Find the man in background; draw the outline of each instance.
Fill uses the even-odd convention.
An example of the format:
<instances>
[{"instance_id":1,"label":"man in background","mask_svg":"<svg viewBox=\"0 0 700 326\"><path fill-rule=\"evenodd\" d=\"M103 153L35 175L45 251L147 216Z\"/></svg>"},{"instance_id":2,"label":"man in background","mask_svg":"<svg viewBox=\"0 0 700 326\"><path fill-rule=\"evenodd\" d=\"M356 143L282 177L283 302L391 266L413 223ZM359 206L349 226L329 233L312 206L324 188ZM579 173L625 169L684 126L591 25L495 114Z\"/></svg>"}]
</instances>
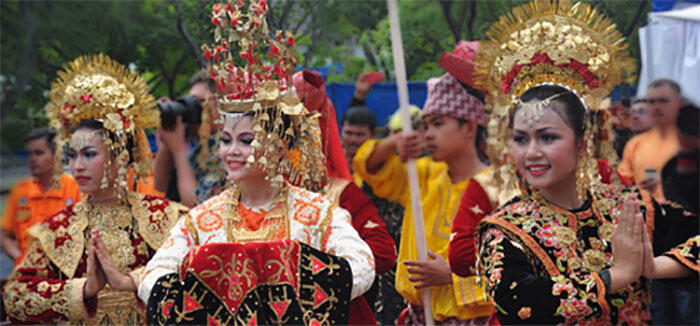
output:
<instances>
[{"instance_id":1,"label":"man in background","mask_svg":"<svg viewBox=\"0 0 700 326\"><path fill-rule=\"evenodd\" d=\"M166 193L166 198L180 202L186 206L191 207L217 194L224 188L226 181L226 174L221 167L215 148L216 142L214 136L220 127L218 109L215 95L217 91L216 83L204 71L200 71L190 78L190 90L189 95L201 101L201 124L189 125L183 122L179 116L171 130L160 127L157 132L158 149L154 162L154 183L157 190ZM209 139L202 139L201 129L202 125L209 128ZM178 100L187 106L200 105L200 103L191 103L186 98ZM203 159L200 154L206 145L209 154ZM195 134L189 140L187 134ZM191 147L191 141L197 145Z\"/></svg>"},{"instance_id":2,"label":"man in background","mask_svg":"<svg viewBox=\"0 0 700 326\"><path fill-rule=\"evenodd\" d=\"M636 135L647 131L652 128L653 122L647 109L646 98L634 98L631 103L630 114L631 112L630 127L631 131Z\"/></svg>"},{"instance_id":3,"label":"man in background","mask_svg":"<svg viewBox=\"0 0 700 326\"><path fill-rule=\"evenodd\" d=\"M348 163L352 170L352 160L358 148L366 141L376 136L376 116L366 105L365 99L372 87L377 81L376 73L368 72L359 75L355 86L355 90L347 111L343 115L341 121L341 133L343 145ZM357 186L361 186L362 183L356 179Z\"/></svg>"},{"instance_id":4,"label":"man in background","mask_svg":"<svg viewBox=\"0 0 700 326\"><path fill-rule=\"evenodd\" d=\"M669 79L659 79L652 82L648 87L646 99L649 111L654 122L653 128L634 137L626 144L618 171L624 182L629 185L635 185L649 192L656 199L664 199L659 174L666 162L676 155L679 149L678 136L678 130L676 126L676 120L679 110L683 103L680 86L675 82Z\"/></svg>"},{"instance_id":5,"label":"man in background","mask_svg":"<svg viewBox=\"0 0 700 326\"><path fill-rule=\"evenodd\" d=\"M53 140L56 134L54 130L40 129L31 132L25 139L25 147L28 154L29 166L32 177L21 181L14 186L9 195L2 219L2 248L11 259L16 260L24 251L29 243L27 231L31 226L56 213L64 207L77 202L81 199L81 194L77 184L71 176L64 174L59 179L60 188L56 188L53 182L55 160L54 156L55 152Z\"/></svg>"}]
</instances>

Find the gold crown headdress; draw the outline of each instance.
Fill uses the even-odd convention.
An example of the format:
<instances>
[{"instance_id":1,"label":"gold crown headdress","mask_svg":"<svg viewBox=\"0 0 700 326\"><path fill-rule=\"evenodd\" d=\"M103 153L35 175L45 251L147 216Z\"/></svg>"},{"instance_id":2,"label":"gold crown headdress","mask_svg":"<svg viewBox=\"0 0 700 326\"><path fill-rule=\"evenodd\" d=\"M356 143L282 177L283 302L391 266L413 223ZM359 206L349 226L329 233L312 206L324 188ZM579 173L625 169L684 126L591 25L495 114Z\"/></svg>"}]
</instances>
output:
<instances>
[{"instance_id":1,"label":"gold crown headdress","mask_svg":"<svg viewBox=\"0 0 700 326\"><path fill-rule=\"evenodd\" d=\"M475 82L476 86L487 90L487 103L490 108L489 137L491 161L498 167L496 177L506 187L516 186L515 172L505 161L509 149L510 129L505 127L519 102L519 97L527 90L540 85L555 85L563 87L577 95L587 109L587 120L585 137L588 155L581 161L577 177L580 191L583 187L596 187L599 181L596 158L606 157L612 160L615 156L611 143L610 121L605 110L609 104L607 97L616 85L633 77L636 66L626 49L624 38L610 20L585 3L572 4L570 0L554 1L536 1L514 8L511 13L503 16L487 31L489 41L481 42L476 61ZM556 98L549 98L531 106L540 109Z\"/></svg>"},{"instance_id":2,"label":"gold crown headdress","mask_svg":"<svg viewBox=\"0 0 700 326\"><path fill-rule=\"evenodd\" d=\"M50 102L47 107L46 113L52 127L57 130L56 145L57 150L55 178L59 178L63 170L63 148L70 140L71 129L77 126L81 120L93 119L102 122L104 128L114 136L116 143L107 134L103 134L105 145L119 164L117 185L126 190L128 169L132 167L138 177L146 177L149 173L151 158L150 147L143 128L157 127L159 123L159 111L155 109L156 100L150 95L147 84L140 76L103 54L92 56L83 56L71 62L68 67L58 73L58 79L52 83L50 94ZM127 139L132 138L136 143L136 148L128 148ZM134 167L129 166L129 150L133 155ZM101 183L106 187L108 174L106 173ZM105 163L105 173L109 166Z\"/></svg>"},{"instance_id":3,"label":"gold crown headdress","mask_svg":"<svg viewBox=\"0 0 700 326\"><path fill-rule=\"evenodd\" d=\"M292 87L291 78L298 62L294 45L294 38L290 32L277 31L274 38L270 38L265 16L268 11L266 0L229 0L213 4L211 21L214 26L215 44L201 46L208 64L208 72L218 87L217 99L219 110L225 121L233 122L246 113L252 114L255 136L253 153L247 160L249 164L258 164L274 182L281 184L285 175L295 183L311 189L320 188L325 180L325 158L323 154L317 116L308 112ZM287 145L293 143L287 152ZM279 153L287 153L283 158Z\"/></svg>"}]
</instances>

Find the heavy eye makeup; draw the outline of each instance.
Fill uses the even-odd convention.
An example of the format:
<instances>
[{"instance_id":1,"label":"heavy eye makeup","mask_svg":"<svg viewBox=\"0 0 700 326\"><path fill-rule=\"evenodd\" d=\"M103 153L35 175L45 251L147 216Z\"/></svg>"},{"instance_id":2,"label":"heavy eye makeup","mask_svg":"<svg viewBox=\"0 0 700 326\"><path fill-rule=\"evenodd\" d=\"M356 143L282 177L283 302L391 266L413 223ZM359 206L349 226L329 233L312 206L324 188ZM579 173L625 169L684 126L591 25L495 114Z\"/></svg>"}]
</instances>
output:
<instances>
[{"instance_id":1,"label":"heavy eye makeup","mask_svg":"<svg viewBox=\"0 0 700 326\"><path fill-rule=\"evenodd\" d=\"M66 156L70 159L77 159L80 153L81 155L87 159L91 159L97 156L98 154L97 150L92 147L86 147L78 151L72 148L69 148L66 152Z\"/></svg>"},{"instance_id":2,"label":"heavy eye makeup","mask_svg":"<svg viewBox=\"0 0 700 326\"><path fill-rule=\"evenodd\" d=\"M253 141L254 137L253 133L245 132L238 135L237 140L246 145L250 145ZM230 134L226 132L223 132L219 139L221 143L225 145L229 145L232 144L233 140Z\"/></svg>"},{"instance_id":3,"label":"heavy eye makeup","mask_svg":"<svg viewBox=\"0 0 700 326\"><path fill-rule=\"evenodd\" d=\"M223 132L221 136L220 135L219 140L222 144L226 145L230 145L232 141L231 138L231 137L228 133L224 132Z\"/></svg>"},{"instance_id":4,"label":"heavy eye makeup","mask_svg":"<svg viewBox=\"0 0 700 326\"><path fill-rule=\"evenodd\" d=\"M554 129L550 128L544 128L536 131L536 137L539 142L546 144L551 143L561 138L561 137ZM524 144L529 141L529 137L526 132L521 131L517 130L514 130L512 137L513 142L517 144Z\"/></svg>"},{"instance_id":5,"label":"heavy eye makeup","mask_svg":"<svg viewBox=\"0 0 700 326\"><path fill-rule=\"evenodd\" d=\"M246 145L250 145L253 141L254 139L254 135L251 133L241 133L238 138L240 142L241 142Z\"/></svg>"},{"instance_id":6,"label":"heavy eye makeup","mask_svg":"<svg viewBox=\"0 0 700 326\"><path fill-rule=\"evenodd\" d=\"M513 142L519 145L526 144L529 140L529 139L526 133L518 130L514 130L512 137Z\"/></svg>"}]
</instances>

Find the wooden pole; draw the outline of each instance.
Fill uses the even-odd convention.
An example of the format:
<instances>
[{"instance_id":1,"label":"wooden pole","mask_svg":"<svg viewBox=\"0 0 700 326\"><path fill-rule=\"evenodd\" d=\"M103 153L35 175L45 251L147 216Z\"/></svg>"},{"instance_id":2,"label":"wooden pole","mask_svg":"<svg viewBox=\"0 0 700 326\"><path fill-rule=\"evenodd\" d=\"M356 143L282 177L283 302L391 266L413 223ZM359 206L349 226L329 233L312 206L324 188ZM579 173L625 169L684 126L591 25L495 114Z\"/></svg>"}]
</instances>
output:
<instances>
[{"instance_id":1,"label":"wooden pole","mask_svg":"<svg viewBox=\"0 0 700 326\"><path fill-rule=\"evenodd\" d=\"M402 123L402 129L404 133L412 132L412 120L410 115L406 72L399 18L397 0L387 0L389 18L391 29L392 49L394 62L394 66ZM411 204L418 260L426 261L428 260L426 239L423 218L417 169L416 164L414 159L409 159L406 163L411 199ZM434 325L430 300L430 288L426 288L422 290L423 306L425 317L426 325L430 326ZM401 236L411 236L406 233Z\"/></svg>"}]
</instances>

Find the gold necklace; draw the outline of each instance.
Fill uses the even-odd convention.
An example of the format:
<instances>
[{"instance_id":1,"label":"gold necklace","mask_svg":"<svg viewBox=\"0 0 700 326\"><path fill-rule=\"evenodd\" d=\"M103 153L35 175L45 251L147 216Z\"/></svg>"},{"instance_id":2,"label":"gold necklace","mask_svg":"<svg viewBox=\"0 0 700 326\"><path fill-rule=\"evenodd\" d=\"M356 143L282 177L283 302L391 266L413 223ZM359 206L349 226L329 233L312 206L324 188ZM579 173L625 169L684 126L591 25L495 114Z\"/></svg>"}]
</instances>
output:
<instances>
[{"instance_id":1,"label":"gold necklace","mask_svg":"<svg viewBox=\"0 0 700 326\"><path fill-rule=\"evenodd\" d=\"M87 212L88 226L85 232L86 244L86 254L88 254L89 244L92 230L98 230L101 237L114 262L122 273L128 272L128 267L135 263L136 259L131 238L132 233L136 230L135 220L132 215L131 206L128 200L124 202L120 201L115 204L96 207L89 196L85 203L85 212Z\"/></svg>"},{"instance_id":2,"label":"gold necklace","mask_svg":"<svg viewBox=\"0 0 700 326\"><path fill-rule=\"evenodd\" d=\"M240 214L238 207L240 195L240 189L236 184L232 188L230 198L225 202L224 209L224 218L227 222L226 228L227 230L227 242L256 242L273 240L274 237L279 236L281 231L284 231L284 238L289 239L289 219L287 218L288 208L287 198L288 190L286 183L280 190L276 198L273 202L273 207L270 211L266 213L259 229L254 231L247 230L242 226ZM285 230L280 230L283 226Z\"/></svg>"}]
</instances>

